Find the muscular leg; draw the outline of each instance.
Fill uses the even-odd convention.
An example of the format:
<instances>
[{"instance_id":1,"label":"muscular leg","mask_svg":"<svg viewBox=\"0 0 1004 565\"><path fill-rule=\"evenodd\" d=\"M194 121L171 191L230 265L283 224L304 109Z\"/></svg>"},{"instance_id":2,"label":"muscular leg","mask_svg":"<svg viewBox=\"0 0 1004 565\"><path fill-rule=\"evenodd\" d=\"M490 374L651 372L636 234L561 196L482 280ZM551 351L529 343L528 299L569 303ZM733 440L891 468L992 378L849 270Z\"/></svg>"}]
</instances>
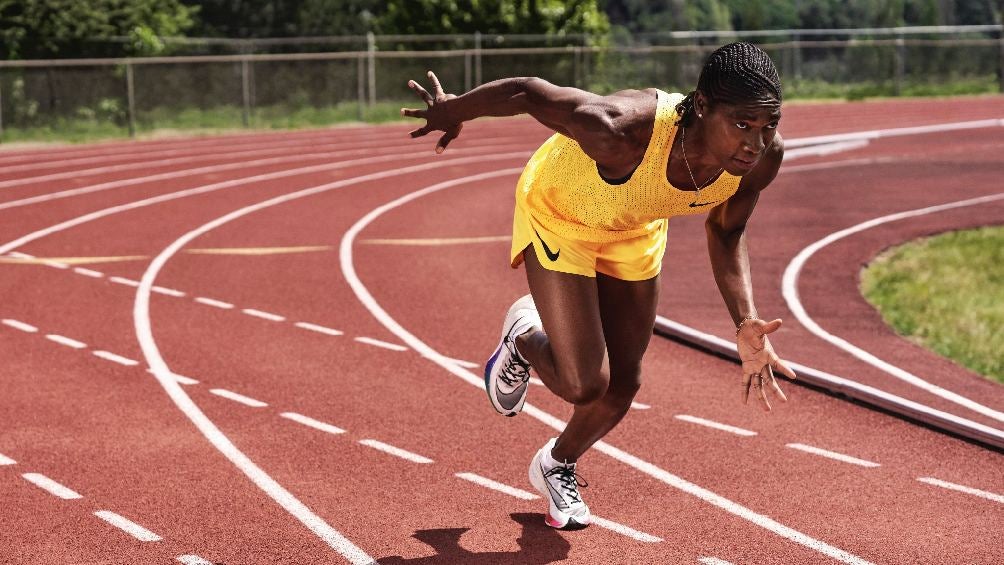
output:
<instances>
[{"instance_id":1,"label":"muscular leg","mask_svg":"<svg viewBox=\"0 0 1004 565\"><path fill-rule=\"evenodd\" d=\"M556 460L576 461L587 449L604 436L624 417L640 385L641 360L652 334L659 292L658 277L643 281L624 281L600 274L594 279L550 272L541 267L532 252L524 254L528 279L545 327L551 333L533 332L520 337L517 346L551 390L563 398L576 404L573 415L552 452ZM562 276L584 279L592 285L582 281L568 282ZM602 354L604 343L607 354L606 363Z\"/></svg>"}]
</instances>

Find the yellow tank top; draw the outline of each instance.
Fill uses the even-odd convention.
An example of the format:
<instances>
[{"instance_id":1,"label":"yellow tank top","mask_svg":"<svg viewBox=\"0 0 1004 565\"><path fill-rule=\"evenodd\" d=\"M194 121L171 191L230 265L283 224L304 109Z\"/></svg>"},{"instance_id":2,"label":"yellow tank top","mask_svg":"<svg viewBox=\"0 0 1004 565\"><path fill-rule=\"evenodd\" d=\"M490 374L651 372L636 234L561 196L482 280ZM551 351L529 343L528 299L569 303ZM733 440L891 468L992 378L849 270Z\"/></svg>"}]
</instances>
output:
<instances>
[{"instance_id":1,"label":"yellow tank top","mask_svg":"<svg viewBox=\"0 0 1004 565\"><path fill-rule=\"evenodd\" d=\"M583 241L602 243L627 240L662 229L669 217L704 213L733 195L738 189L741 178L723 171L716 181L700 191L700 202L696 202L694 190L680 190L670 184L666 176L667 166L677 127L676 105L684 98L681 94L668 94L660 90L652 136L642 161L627 182L612 185L600 176L595 161L586 154L575 140L560 134L553 135L534 153L521 175L516 192L517 205L521 206L547 229L562 237Z\"/></svg>"}]
</instances>

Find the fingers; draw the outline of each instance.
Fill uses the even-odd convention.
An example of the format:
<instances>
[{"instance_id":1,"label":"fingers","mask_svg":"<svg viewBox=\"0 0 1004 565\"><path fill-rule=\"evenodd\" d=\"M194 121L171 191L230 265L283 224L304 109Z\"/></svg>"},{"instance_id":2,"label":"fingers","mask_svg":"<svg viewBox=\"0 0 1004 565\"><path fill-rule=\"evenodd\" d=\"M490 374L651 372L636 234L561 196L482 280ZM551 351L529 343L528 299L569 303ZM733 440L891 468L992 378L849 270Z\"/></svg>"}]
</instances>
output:
<instances>
[{"instance_id":1,"label":"fingers","mask_svg":"<svg viewBox=\"0 0 1004 565\"><path fill-rule=\"evenodd\" d=\"M437 76L432 71L428 71L427 76L431 80L433 87L436 100L446 95Z\"/></svg>"},{"instance_id":2,"label":"fingers","mask_svg":"<svg viewBox=\"0 0 1004 565\"><path fill-rule=\"evenodd\" d=\"M430 106L432 106L434 102L434 98L423 87L413 80L408 80L408 86L414 91Z\"/></svg>"},{"instance_id":3,"label":"fingers","mask_svg":"<svg viewBox=\"0 0 1004 565\"><path fill-rule=\"evenodd\" d=\"M434 129L427 125L422 127L415 130L411 131L409 135L413 138L421 137L427 134Z\"/></svg>"},{"instance_id":4,"label":"fingers","mask_svg":"<svg viewBox=\"0 0 1004 565\"><path fill-rule=\"evenodd\" d=\"M792 379L796 379L797 377L796 373L791 369L782 361L778 359L773 363L771 364L773 368L777 369L778 371Z\"/></svg>"},{"instance_id":5,"label":"fingers","mask_svg":"<svg viewBox=\"0 0 1004 565\"><path fill-rule=\"evenodd\" d=\"M424 119L426 112L425 110L405 108L401 108L400 112L402 116L412 117L417 118Z\"/></svg>"},{"instance_id":6,"label":"fingers","mask_svg":"<svg viewBox=\"0 0 1004 565\"><path fill-rule=\"evenodd\" d=\"M460 132L462 129L462 125L454 129L449 131L445 132L438 142L435 150L437 154L441 153L445 150L447 145L460 134Z\"/></svg>"},{"instance_id":7,"label":"fingers","mask_svg":"<svg viewBox=\"0 0 1004 565\"><path fill-rule=\"evenodd\" d=\"M765 323L759 327L760 331L764 334L772 333L780 327L782 323L782 319L776 319Z\"/></svg>"},{"instance_id":8,"label":"fingers","mask_svg":"<svg viewBox=\"0 0 1004 565\"><path fill-rule=\"evenodd\" d=\"M772 368L768 365L766 369L769 375L768 380L773 391L783 402L787 402L788 400L786 396L780 387L773 373Z\"/></svg>"},{"instance_id":9,"label":"fingers","mask_svg":"<svg viewBox=\"0 0 1004 565\"><path fill-rule=\"evenodd\" d=\"M748 399L752 380L754 376L753 374L744 374L742 382L742 399L744 405L748 404Z\"/></svg>"},{"instance_id":10,"label":"fingers","mask_svg":"<svg viewBox=\"0 0 1004 565\"><path fill-rule=\"evenodd\" d=\"M766 390L765 381L762 377L758 375L758 377L754 379L759 381L754 385L757 391L759 396L763 403L765 411L769 412L772 408L767 397Z\"/></svg>"}]
</instances>

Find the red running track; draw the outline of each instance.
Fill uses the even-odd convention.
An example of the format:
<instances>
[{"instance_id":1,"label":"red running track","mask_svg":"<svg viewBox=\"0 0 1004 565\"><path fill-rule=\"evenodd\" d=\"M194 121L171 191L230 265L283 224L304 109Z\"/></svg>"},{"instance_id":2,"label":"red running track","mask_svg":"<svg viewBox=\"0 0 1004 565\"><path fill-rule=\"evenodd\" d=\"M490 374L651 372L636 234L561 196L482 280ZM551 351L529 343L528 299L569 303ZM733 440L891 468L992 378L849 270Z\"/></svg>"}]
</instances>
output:
<instances>
[{"instance_id":1,"label":"red running track","mask_svg":"<svg viewBox=\"0 0 1004 565\"><path fill-rule=\"evenodd\" d=\"M498 418L475 383L480 371L444 359L480 364L496 340L501 314L525 288L523 273L506 267L515 173L548 131L526 119L472 123L444 156L432 156L431 143L407 141L405 125L60 148L0 153L0 249L56 262L5 257L0 339L6 355L0 450L0 555L10 563L339 563L546 563L554 561L620 563L1000 562L1004 556L1004 468L1000 454L809 389L787 385L791 402L768 415L739 403L737 366L659 337L650 345L639 405L601 448L583 458L587 502L607 523L577 533L554 532L542 524L543 502L527 498L526 464L570 410L541 387L531 389L531 409L516 419ZM786 319L774 343L782 356L996 427L997 421L905 383L833 347L796 322L781 292L781 275L798 251L830 233L885 214L1000 192L1002 127L881 139L841 153L791 161L762 200L749 232L758 305L762 314ZM874 228L825 248L805 264L798 287L806 309L822 327L945 388L998 410L1004 409L1001 389L894 336L856 292L858 266L889 244L947 229L1003 222L1000 201ZM785 138L1004 117L1004 98L979 98L954 101L797 105L785 109ZM660 314L706 332L729 338L731 327L709 272L699 218L674 219ZM380 211L379 206L451 179L455 184ZM126 531L94 515L111 511L145 529ZM437 245L401 245L387 240L446 238ZM804 450L813 447L846 456L840 461ZM169 382L159 359L186 384ZM459 244L450 238L491 237ZM732 425L730 432L697 422ZM490 480L515 490L492 490Z\"/></svg>"}]
</instances>

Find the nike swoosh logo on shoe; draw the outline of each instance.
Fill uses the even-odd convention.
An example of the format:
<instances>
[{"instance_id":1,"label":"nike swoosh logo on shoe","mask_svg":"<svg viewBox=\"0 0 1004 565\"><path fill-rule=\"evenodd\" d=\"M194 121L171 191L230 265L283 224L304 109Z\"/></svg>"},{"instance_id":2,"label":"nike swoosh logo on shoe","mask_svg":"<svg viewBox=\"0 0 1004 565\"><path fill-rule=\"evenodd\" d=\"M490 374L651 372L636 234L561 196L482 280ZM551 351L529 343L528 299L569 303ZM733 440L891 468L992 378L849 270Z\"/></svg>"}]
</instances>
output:
<instances>
[{"instance_id":1,"label":"nike swoosh logo on shoe","mask_svg":"<svg viewBox=\"0 0 1004 565\"><path fill-rule=\"evenodd\" d=\"M528 385L527 383L524 383L512 392L507 394L503 393L496 388L496 395L501 406L507 410L511 410L518 404L520 399L523 397L523 393Z\"/></svg>"},{"instance_id":2,"label":"nike swoosh logo on shoe","mask_svg":"<svg viewBox=\"0 0 1004 565\"><path fill-rule=\"evenodd\" d=\"M556 252L552 252L546 243L541 237L535 228L534 229L535 233L543 246L545 254L550 261L555 262L559 257L560 253L560 249Z\"/></svg>"}]
</instances>

